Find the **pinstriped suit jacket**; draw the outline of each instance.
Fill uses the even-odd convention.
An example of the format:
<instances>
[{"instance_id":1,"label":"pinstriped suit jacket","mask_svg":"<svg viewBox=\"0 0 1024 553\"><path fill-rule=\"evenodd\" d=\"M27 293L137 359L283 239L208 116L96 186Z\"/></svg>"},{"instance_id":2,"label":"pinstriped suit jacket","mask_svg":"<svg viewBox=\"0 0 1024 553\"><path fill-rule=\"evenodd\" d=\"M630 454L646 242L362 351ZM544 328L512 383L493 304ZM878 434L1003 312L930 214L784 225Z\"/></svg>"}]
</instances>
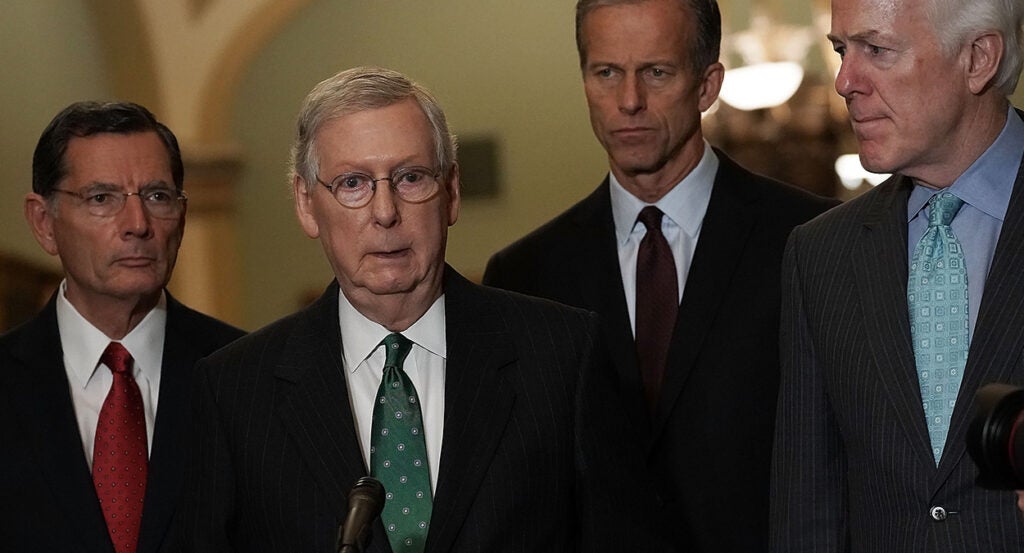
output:
<instances>
[{"instance_id":1,"label":"pinstriped suit jacket","mask_svg":"<svg viewBox=\"0 0 1024 553\"><path fill-rule=\"evenodd\" d=\"M448 348L445 390L445 424L437 486L426 548L427 552L546 552L616 550L614 542L584 542L600 530L618 530L594 511L615 509L607 499L591 495L589 481L604 464L598 457L595 431L605 428L597 419L583 420L583 412L600 413L585 406L596 322L591 313L472 284L447 267L444 283ZM359 446L342 368L337 284L333 284L310 308L272 324L201 362L197 368L196 440L186 486L190 493L179 521L183 551L333 552L338 527L346 512L346 495L359 477L368 474ZM390 551L381 523L377 522L368 550L377 553Z\"/></svg>"},{"instance_id":2,"label":"pinstriped suit jacket","mask_svg":"<svg viewBox=\"0 0 1024 553\"><path fill-rule=\"evenodd\" d=\"M932 457L917 382L907 311L907 201L913 182L897 175L871 191L795 229L787 246L783 269L782 372L773 468L772 552L1024 552L1024 529L1012 492L983 490L974 485L977 469L966 450L965 433L974 412L974 392L985 383L997 381L1024 383L1024 167L1018 174L986 284L961 387L943 455L937 468Z\"/></svg>"}]
</instances>

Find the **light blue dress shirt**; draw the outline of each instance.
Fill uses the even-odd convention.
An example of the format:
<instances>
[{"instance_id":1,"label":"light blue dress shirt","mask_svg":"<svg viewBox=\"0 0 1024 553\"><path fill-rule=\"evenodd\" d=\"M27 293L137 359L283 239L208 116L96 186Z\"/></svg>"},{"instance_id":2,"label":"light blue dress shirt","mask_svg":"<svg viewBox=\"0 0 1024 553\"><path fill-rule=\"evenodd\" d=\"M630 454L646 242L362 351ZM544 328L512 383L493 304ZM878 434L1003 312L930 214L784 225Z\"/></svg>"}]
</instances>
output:
<instances>
[{"instance_id":1,"label":"light blue dress shirt","mask_svg":"<svg viewBox=\"0 0 1024 553\"><path fill-rule=\"evenodd\" d=\"M985 284L1010 198L1024 154L1024 123L1011 106L1003 129L995 141L947 190L963 200L964 204L950 225L962 246L967 267L970 331L972 340ZM908 264L912 258L914 249L926 230L928 222L927 201L940 190L916 184L908 200Z\"/></svg>"}]
</instances>

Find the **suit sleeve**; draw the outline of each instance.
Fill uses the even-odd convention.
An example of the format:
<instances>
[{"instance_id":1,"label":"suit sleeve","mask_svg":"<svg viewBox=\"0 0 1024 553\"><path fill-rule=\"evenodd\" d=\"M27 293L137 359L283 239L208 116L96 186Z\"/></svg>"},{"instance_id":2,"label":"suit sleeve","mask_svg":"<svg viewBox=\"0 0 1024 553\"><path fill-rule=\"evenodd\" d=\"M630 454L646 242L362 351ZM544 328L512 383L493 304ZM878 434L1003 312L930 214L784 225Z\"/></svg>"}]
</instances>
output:
<instances>
[{"instance_id":1,"label":"suit sleeve","mask_svg":"<svg viewBox=\"0 0 1024 553\"><path fill-rule=\"evenodd\" d=\"M845 524L846 500L845 457L840 433L830 406L825 379L825 371L815 350L816 342L805 297L812 297L816 291L813 284L802 278L801 235L799 226L791 235L785 250L782 273L782 306L780 330L781 375L771 481L771 521L770 552L775 553L839 553L849 550Z\"/></svg>"},{"instance_id":2,"label":"suit sleeve","mask_svg":"<svg viewBox=\"0 0 1024 553\"><path fill-rule=\"evenodd\" d=\"M175 551L193 553L226 553L234 550L231 544L234 480L226 438L212 385L213 378L205 360L201 360L196 366L192 392L193 402L193 425L185 469L186 474L182 497L182 503L175 521Z\"/></svg>"}]
</instances>

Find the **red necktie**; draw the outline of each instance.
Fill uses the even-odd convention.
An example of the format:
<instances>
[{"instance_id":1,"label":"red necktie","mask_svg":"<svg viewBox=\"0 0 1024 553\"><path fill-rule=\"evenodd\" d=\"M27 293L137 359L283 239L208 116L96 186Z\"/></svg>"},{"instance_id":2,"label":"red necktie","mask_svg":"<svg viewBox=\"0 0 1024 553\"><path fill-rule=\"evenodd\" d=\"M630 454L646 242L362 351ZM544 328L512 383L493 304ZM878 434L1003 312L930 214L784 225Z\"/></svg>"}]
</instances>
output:
<instances>
[{"instance_id":1,"label":"red necktie","mask_svg":"<svg viewBox=\"0 0 1024 553\"><path fill-rule=\"evenodd\" d=\"M646 206L639 215L638 220L645 225L647 231L639 246L636 275L636 310L635 339L638 362L644 387L645 395L650 411L654 412L660 393L667 357L678 309L678 284L673 254L661 230L662 212L655 206Z\"/></svg>"},{"instance_id":2,"label":"red necktie","mask_svg":"<svg viewBox=\"0 0 1024 553\"><path fill-rule=\"evenodd\" d=\"M147 432L142 397L132 374L132 357L120 343L111 342L100 359L113 372L113 383L101 409L97 425L93 458L93 480L109 533L117 553L134 553L137 547L141 521L147 474Z\"/></svg>"}]
</instances>

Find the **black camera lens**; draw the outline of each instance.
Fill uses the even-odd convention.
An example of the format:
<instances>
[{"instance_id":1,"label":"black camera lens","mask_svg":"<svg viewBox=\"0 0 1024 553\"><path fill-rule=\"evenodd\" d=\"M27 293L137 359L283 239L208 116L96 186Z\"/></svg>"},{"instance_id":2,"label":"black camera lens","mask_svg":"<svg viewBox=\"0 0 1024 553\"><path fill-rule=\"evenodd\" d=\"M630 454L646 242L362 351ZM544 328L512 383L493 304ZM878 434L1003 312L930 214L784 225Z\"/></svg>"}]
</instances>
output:
<instances>
[{"instance_id":1,"label":"black camera lens","mask_svg":"<svg viewBox=\"0 0 1024 553\"><path fill-rule=\"evenodd\" d=\"M979 486L989 489L1024 489L1024 427L1024 388L999 383L983 386L976 394L978 413L968 429L967 440L968 451L980 470L977 482Z\"/></svg>"}]
</instances>

